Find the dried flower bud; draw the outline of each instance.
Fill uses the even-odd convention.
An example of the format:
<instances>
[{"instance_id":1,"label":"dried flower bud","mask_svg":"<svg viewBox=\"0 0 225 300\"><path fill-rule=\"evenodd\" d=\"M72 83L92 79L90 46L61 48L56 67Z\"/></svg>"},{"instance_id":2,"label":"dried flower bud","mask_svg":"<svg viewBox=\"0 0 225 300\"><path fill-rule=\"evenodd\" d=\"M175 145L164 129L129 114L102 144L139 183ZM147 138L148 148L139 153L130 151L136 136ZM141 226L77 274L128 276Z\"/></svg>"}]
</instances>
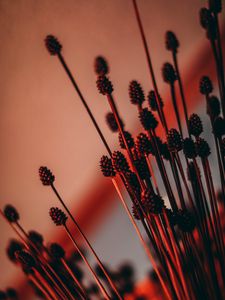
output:
<instances>
[{"instance_id":1,"label":"dried flower bud","mask_svg":"<svg viewBox=\"0 0 225 300\"><path fill-rule=\"evenodd\" d=\"M6 292L8 299L14 299L14 300L18 299L18 295L17 291L13 288L7 288Z\"/></svg>"},{"instance_id":2,"label":"dried flower bud","mask_svg":"<svg viewBox=\"0 0 225 300\"><path fill-rule=\"evenodd\" d=\"M120 173L125 173L130 171L130 169L127 161L124 155L119 151L114 151L112 155L112 159L113 165L116 171Z\"/></svg>"},{"instance_id":3,"label":"dried flower bud","mask_svg":"<svg viewBox=\"0 0 225 300\"><path fill-rule=\"evenodd\" d=\"M57 226L64 225L66 224L67 218L67 217L64 212L60 209L56 207L52 207L49 212L49 214L52 220Z\"/></svg>"},{"instance_id":4,"label":"dried flower bud","mask_svg":"<svg viewBox=\"0 0 225 300\"><path fill-rule=\"evenodd\" d=\"M132 205L132 213L134 218L139 221L140 219L140 213L141 213L139 209L134 205Z\"/></svg>"},{"instance_id":5,"label":"dried flower bud","mask_svg":"<svg viewBox=\"0 0 225 300\"><path fill-rule=\"evenodd\" d=\"M163 79L166 83L173 84L177 80L177 76L175 71L172 65L173 64L167 63L165 63L162 68L162 73Z\"/></svg>"},{"instance_id":6,"label":"dried flower bud","mask_svg":"<svg viewBox=\"0 0 225 300\"><path fill-rule=\"evenodd\" d=\"M52 173L47 167L43 166L42 165L39 169L39 176L41 181L43 185L49 185L53 184L54 180L55 182L55 177Z\"/></svg>"},{"instance_id":7,"label":"dried flower bud","mask_svg":"<svg viewBox=\"0 0 225 300\"><path fill-rule=\"evenodd\" d=\"M200 23L203 28L206 29L210 26L211 21L212 17L211 13L208 9L204 7L205 8L201 8L199 12Z\"/></svg>"},{"instance_id":8,"label":"dried flower bud","mask_svg":"<svg viewBox=\"0 0 225 300\"><path fill-rule=\"evenodd\" d=\"M142 194L142 202L144 206L146 212L149 213L155 214L159 214L161 213L164 206L164 202L162 198L160 196L153 193L148 189L146 189Z\"/></svg>"},{"instance_id":9,"label":"dried flower bud","mask_svg":"<svg viewBox=\"0 0 225 300\"><path fill-rule=\"evenodd\" d=\"M200 138L198 138L195 144L196 146L196 150L199 157L203 158L207 158L210 154L211 153L210 148L208 144L204 139Z\"/></svg>"},{"instance_id":10,"label":"dried flower bud","mask_svg":"<svg viewBox=\"0 0 225 300\"><path fill-rule=\"evenodd\" d=\"M65 252L64 250L60 245L56 243L52 243L49 248L50 255L55 259L57 260L65 257Z\"/></svg>"},{"instance_id":11,"label":"dried flower bud","mask_svg":"<svg viewBox=\"0 0 225 300\"><path fill-rule=\"evenodd\" d=\"M192 159L196 157L197 155L194 141L190 138L185 138L183 142L183 151L184 153L187 158Z\"/></svg>"},{"instance_id":12,"label":"dried flower bud","mask_svg":"<svg viewBox=\"0 0 225 300\"><path fill-rule=\"evenodd\" d=\"M10 223L14 223L18 221L20 217L19 218L19 214L15 207L14 207L11 205L6 205L4 209L4 214L7 219Z\"/></svg>"},{"instance_id":13,"label":"dried flower bud","mask_svg":"<svg viewBox=\"0 0 225 300\"><path fill-rule=\"evenodd\" d=\"M142 88L140 84L135 80L134 80L130 82L129 89L129 94L131 103L135 105L139 105L141 106L145 99L144 93Z\"/></svg>"},{"instance_id":14,"label":"dried flower bud","mask_svg":"<svg viewBox=\"0 0 225 300\"><path fill-rule=\"evenodd\" d=\"M37 232L32 230L33 231L29 231L28 233L28 237L31 242L39 248L43 246L43 240L44 240L42 235Z\"/></svg>"},{"instance_id":15,"label":"dried flower bud","mask_svg":"<svg viewBox=\"0 0 225 300\"><path fill-rule=\"evenodd\" d=\"M150 178L150 174L149 170L145 157L141 156L143 157L138 157L134 159L134 164L140 177L142 180L146 180L146 179Z\"/></svg>"},{"instance_id":16,"label":"dried flower bud","mask_svg":"<svg viewBox=\"0 0 225 300\"><path fill-rule=\"evenodd\" d=\"M131 149L134 147L134 140L131 134L129 133L131 132L125 131L124 132L124 136L130 150ZM119 142L120 146L122 149L126 149L126 147L123 140L121 133L119 133Z\"/></svg>"},{"instance_id":17,"label":"dried flower bud","mask_svg":"<svg viewBox=\"0 0 225 300\"><path fill-rule=\"evenodd\" d=\"M101 56L97 56L95 59L94 66L95 73L98 75L103 76L107 75L109 73L109 69L108 64L105 58Z\"/></svg>"},{"instance_id":18,"label":"dried flower bud","mask_svg":"<svg viewBox=\"0 0 225 300\"><path fill-rule=\"evenodd\" d=\"M196 223L193 215L188 211L183 210L179 210L177 214L177 222L180 229L184 232L191 233L194 229L196 225Z\"/></svg>"},{"instance_id":19,"label":"dried flower bud","mask_svg":"<svg viewBox=\"0 0 225 300\"><path fill-rule=\"evenodd\" d=\"M221 12L222 10L222 1L220 0L208 0L208 3L210 11L217 14Z\"/></svg>"},{"instance_id":20,"label":"dried flower bud","mask_svg":"<svg viewBox=\"0 0 225 300\"><path fill-rule=\"evenodd\" d=\"M199 90L200 88L200 93L204 95L209 95L213 90L213 86L211 81L209 77L208 76L204 76L200 79Z\"/></svg>"},{"instance_id":21,"label":"dried flower bud","mask_svg":"<svg viewBox=\"0 0 225 300\"><path fill-rule=\"evenodd\" d=\"M220 117L218 117L214 120L213 125L213 130L214 134L218 137L220 137L224 135L225 135L225 122L224 118Z\"/></svg>"},{"instance_id":22,"label":"dried flower bud","mask_svg":"<svg viewBox=\"0 0 225 300\"><path fill-rule=\"evenodd\" d=\"M211 96L208 98L207 105L207 113L212 119L213 120L220 115L221 111L220 107L220 103L219 99L215 96Z\"/></svg>"},{"instance_id":23,"label":"dried flower bud","mask_svg":"<svg viewBox=\"0 0 225 300\"><path fill-rule=\"evenodd\" d=\"M100 167L102 172L105 177L112 177L116 176L116 173L113 167L112 161L109 157L104 155L104 156L101 157L100 163Z\"/></svg>"},{"instance_id":24,"label":"dried flower bud","mask_svg":"<svg viewBox=\"0 0 225 300\"><path fill-rule=\"evenodd\" d=\"M177 53L177 50L179 46L179 41L177 39L176 35L171 31L167 31L165 35L165 37L166 49L171 51L175 53Z\"/></svg>"},{"instance_id":25,"label":"dried flower bud","mask_svg":"<svg viewBox=\"0 0 225 300\"><path fill-rule=\"evenodd\" d=\"M57 39L57 38L52 35L48 35L45 39L45 44L47 49L51 55L56 55L60 53L61 52L62 46Z\"/></svg>"},{"instance_id":26,"label":"dried flower bud","mask_svg":"<svg viewBox=\"0 0 225 300\"><path fill-rule=\"evenodd\" d=\"M17 260L16 256L15 255L16 252L19 251L23 250L24 249L24 245L20 242L14 239L11 239L7 247L6 252L8 257L11 261L15 263Z\"/></svg>"},{"instance_id":27,"label":"dried flower bud","mask_svg":"<svg viewBox=\"0 0 225 300\"><path fill-rule=\"evenodd\" d=\"M115 118L114 114L112 112L108 112L106 115L106 122L109 128L112 132L118 132L119 130L118 125ZM124 126L123 122L121 119L120 121L122 125L122 129Z\"/></svg>"},{"instance_id":28,"label":"dried flower bud","mask_svg":"<svg viewBox=\"0 0 225 300\"><path fill-rule=\"evenodd\" d=\"M8 299L7 294L3 291L0 290L0 300L7 300Z\"/></svg>"},{"instance_id":29,"label":"dried flower bud","mask_svg":"<svg viewBox=\"0 0 225 300\"><path fill-rule=\"evenodd\" d=\"M197 182L198 176L198 174L197 174L195 166L193 162L189 162L188 164L187 173L188 180L191 182ZM197 170L198 172L200 171L198 170Z\"/></svg>"},{"instance_id":30,"label":"dried flower bud","mask_svg":"<svg viewBox=\"0 0 225 300\"><path fill-rule=\"evenodd\" d=\"M28 270L36 267L36 262L33 256L29 253L27 251L21 250L22 251L17 251L16 254L15 254L19 263Z\"/></svg>"},{"instance_id":31,"label":"dried flower bud","mask_svg":"<svg viewBox=\"0 0 225 300\"><path fill-rule=\"evenodd\" d=\"M150 129L154 130L157 127L158 123L158 122L153 114L146 108L144 108L139 114L139 118L142 125L145 130L152 130Z\"/></svg>"},{"instance_id":32,"label":"dried flower bud","mask_svg":"<svg viewBox=\"0 0 225 300\"><path fill-rule=\"evenodd\" d=\"M196 137L199 137L203 131L203 127L202 122L200 118L197 114L192 114L189 119L189 128L190 134Z\"/></svg>"},{"instance_id":33,"label":"dried flower bud","mask_svg":"<svg viewBox=\"0 0 225 300\"><path fill-rule=\"evenodd\" d=\"M140 184L138 180L137 175L133 172L129 171L131 172L124 173L125 177L126 183L125 181L126 186L131 193L135 193L135 195L139 197L140 195L141 189Z\"/></svg>"},{"instance_id":34,"label":"dried flower bud","mask_svg":"<svg viewBox=\"0 0 225 300\"><path fill-rule=\"evenodd\" d=\"M99 76L96 82L97 86L98 89L100 93L104 95L108 95L112 94L113 90L113 87L111 81L105 76Z\"/></svg>"},{"instance_id":35,"label":"dried flower bud","mask_svg":"<svg viewBox=\"0 0 225 300\"><path fill-rule=\"evenodd\" d=\"M166 207L165 211L168 218L168 220L170 224L170 225L174 227L177 223L176 213L174 213L171 209L167 208Z\"/></svg>"},{"instance_id":36,"label":"dried flower bud","mask_svg":"<svg viewBox=\"0 0 225 300\"><path fill-rule=\"evenodd\" d=\"M169 160L170 159L170 155L169 148L167 143L162 143L161 147L160 148L160 153L163 157L165 160Z\"/></svg>"},{"instance_id":37,"label":"dried flower bud","mask_svg":"<svg viewBox=\"0 0 225 300\"><path fill-rule=\"evenodd\" d=\"M145 154L147 155L153 152L152 145L147 135L143 133L141 133L137 136L136 143L136 148L137 150L140 155L145 155Z\"/></svg>"},{"instance_id":38,"label":"dried flower bud","mask_svg":"<svg viewBox=\"0 0 225 300\"><path fill-rule=\"evenodd\" d=\"M148 99L149 107L150 107L152 111L158 111L158 105L155 93L153 90L151 90L148 95ZM161 109L164 105L164 104L160 96L159 98L159 102Z\"/></svg>"},{"instance_id":39,"label":"dried flower bud","mask_svg":"<svg viewBox=\"0 0 225 300\"><path fill-rule=\"evenodd\" d=\"M182 150L182 145L183 147L182 142L183 144L182 138L179 132L175 129L170 129L168 132L167 136L167 140L168 146L170 151L178 151Z\"/></svg>"}]
</instances>

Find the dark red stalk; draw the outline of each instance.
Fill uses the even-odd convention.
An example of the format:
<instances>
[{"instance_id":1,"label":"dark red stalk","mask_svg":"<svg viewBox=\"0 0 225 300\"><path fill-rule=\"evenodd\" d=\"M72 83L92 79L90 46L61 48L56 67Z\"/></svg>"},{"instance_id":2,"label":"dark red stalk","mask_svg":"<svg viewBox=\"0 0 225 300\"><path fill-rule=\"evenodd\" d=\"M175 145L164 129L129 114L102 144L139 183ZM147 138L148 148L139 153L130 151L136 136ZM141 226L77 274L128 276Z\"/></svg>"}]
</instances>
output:
<instances>
[{"instance_id":1,"label":"dark red stalk","mask_svg":"<svg viewBox=\"0 0 225 300\"><path fill-rule=\"evenodd\" d=\"M52 189L60 202L70 217L73 222L73 223L78 231L81 235L85 241L85 242L90 250L93 254L99 266L105 275L112 288L115 292L120 300L121 299L122 299L115 285L103 265L93 248L85 235L79 225L74 218L71 213L67 206L65 204L63 200L56 189L53 183L51 185Z\"/></svg>"},{"instance_id":2,"label":"dark red stalk","mask_svg":"<svg viewBox=\"0 0 225 300\"><path fill-rule=\"evenodd\" d=\"M133 0L133 5L137 21L139 30L140 30L141 37L143 44L146 57L149 70L151 79L153 86L155 92L158 109L159 115L159 117L164 128L166 133L167 133L168 130L166 122L165 116L161 108L160 102L160 98L158 89L157 85L153 68L149 50L145 35L142 23L137 5L136 0Z\"/></svg>"},{"instance_id":3,"label":"dark red stalk","mask_svg":"<svg viewBox=\"0 0 225 300\"><path fill-rule=\"evenodd\" d=\"M102 284L98 278L95 272L90 265L82 251L80 249L78 245L73 237L70 232L68 228L65 223L65 225L63 225L66 232L68 236L72 242L78 252L84 261L88 268L92 274L96 282L96 283L99 287L105 299L110 300L110 297Z\"/></svg>"},{"instance_id":4,"label":"dark red stalk","mask_svg":"<svg viewBox=\"0 0 225 300\"><path fill-rule=\"evenodd\" d=\"M188 112L187 105L184 92L183 86L180 74L178 63L177 57L177 53L173 51L172 58L173 56L173 61L177 77L178 81L179 88L182 102L184 112L185 120L189 136L190 136L188 124Z\"/></svg>"}]
</instances>

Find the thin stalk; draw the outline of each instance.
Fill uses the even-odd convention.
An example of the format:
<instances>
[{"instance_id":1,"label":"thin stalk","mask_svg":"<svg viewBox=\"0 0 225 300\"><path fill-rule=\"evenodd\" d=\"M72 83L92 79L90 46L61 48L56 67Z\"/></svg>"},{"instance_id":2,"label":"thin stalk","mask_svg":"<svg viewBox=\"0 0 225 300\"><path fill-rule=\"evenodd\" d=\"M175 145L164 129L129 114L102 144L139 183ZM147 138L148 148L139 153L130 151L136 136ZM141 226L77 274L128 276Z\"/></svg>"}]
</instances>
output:
<instances>
[{"instance_id":1,"label":"thin stalk","mask_svg":"<svg viewBox=\"0 0 225 300\"><path fill-rule=\"evenodd\" d=\"M102 284L98 278L95 272L92 268L82 251L81 251L79 247L69 230L67 226L65 225L64 224L64 228L68 236L72 242L78 252L82 258L85 263L92 274L96 282L96 283L100 289L102 293L105 298L105 299L110 300L110 297Z\"/></svg>"},{"instance_id":2,"label":"thin stalk","mask_svg":"<svg viewBox=\"0 0 225 300\"><path fill-rule=\"evenodd\" d=\"M54 192L61 204L64 208L70 217L79 233L80 233L88 247L94 256L97 261L98 264L101 269L106 277L112 288L120 300L121 299L122 299L115 285L110 277L108 273L104 267L101 261L94 250L87 238L73 216L63 200L56 189L53 183L51 186Z\"/></svg>"},{"instance_id":3,"label":"thin stalk","mask_svg":"<svg viewBox=\"0 0 225 300\"><path fill-rule=\"evenodd\" d=\"M88 114L90 118L102 141L110 156L111 156L111 151L109 146L105 139L103 134L92 112L87 104L87 103L76 82L67 64L66 63L64 58L61 53L58 53L57 55L64 69L70 80L78 95Z\"/></svg>"},{"instance_id":4,"label":"thin stalk","mask_svg":"<svg viewBox=\"0 0 225 300\"><path fill-rule=\"evenodd\" d=\"M46 298L48 300L57 300L57 298L53 297L46 288L35 274L31 274L33 275L29 275L28 277L31 281L43 294Z\"/></svg>"},{"instance_id":5,"label":"thin stalk","mask_svg":"<svg viewBox=\"0 0 225 300\"><path fill-rule=\"evenodd\" d=\"M181 98L182 102L183 108L187 130L190 138L189 128L188 123L189 125L188 118L188 112L187 105L184 92L183 86L181 78L179 69L177 56L176 52L173 52L172 57L173 57L173 61L177 77L178 81L178 82L180 93Z\"/></svg>"},{"instance_id":6,"label":"thin stalk","mask_svg":"<svg viewBox=\"0 0 225 300\"><path fill-rule=\"evenodd\" d=\"M171 83L170 86L171 90L171 94L173 106L177 122L180 133L183 139L183 132L181 122L181 120L178 108L175 89L174 83Z\"/></svg>"},{"instance_id":7,"label":"thin stalk","mask_svg":"<svg viewBox=\"0 0 225 300\"><path fill-rule=\"evenodd\" d=\"M86 292L83 287L80 283L78 279L76 277L66 261L64 260L66 259L62 258L61 261L63 265L71 277L74 281L77 289L78 286L78 291L77 291L82 299L88 299L88 297Z\"/></svg>"},{"instance_id":8,"label":"thin stalk","mask_svg":"<svg viewBox=\"0 0 225 300\"><path fill-rule=\"evenodd\" d=\"M125 209L132 224L135 230L144 249L155 271L158 277L166 296L167 296L168 299L172 299L171 294L170 296L170 291L163 280L163 278L157 265L154 260L150 251L149 252L149 248L144 240L140 231L124 199L120 191L117 183L115 179L112 179L112 181L124 208Z\"/></svg>"},{"instance_id":9,"label":"thin stalk","mask_svg":"<svg viewBox=\"0 0 225 300\"><path fill-rule=\"evenodd\" d=\"M156 96L157 105L159 114L159 117L163 126L165 130L165 132L168 132L168 129L164 114L160 105L160 98L158 89L156 81L152 63L148 46L145 35L141 19L136 0L134 0L132 1L138 26L141 36L142 41L144 48L145 53L150 74L150 76L152 83Z\"/></svg>"},{"instance_id":10,"label":"thin stalk","mask_svg":"<svg viewBox=\"0 0 225 300\"><path fill-rule=\"evenodd\" d=\"M52 284L55 288L58 294L62 297L62 294L65 293L67 297L72 298L73 298L73 296L67 286L63 283L61 279L48 262L41 252L31 240L30 240L28 235L24 229L20 224L19 222L16 222L16 224L19 229L27 239L32 247L36 250L39 255L40 261L49 279L52 283ZM57 279L57 283L56 281Z\"/></svg>"}]
</instances>

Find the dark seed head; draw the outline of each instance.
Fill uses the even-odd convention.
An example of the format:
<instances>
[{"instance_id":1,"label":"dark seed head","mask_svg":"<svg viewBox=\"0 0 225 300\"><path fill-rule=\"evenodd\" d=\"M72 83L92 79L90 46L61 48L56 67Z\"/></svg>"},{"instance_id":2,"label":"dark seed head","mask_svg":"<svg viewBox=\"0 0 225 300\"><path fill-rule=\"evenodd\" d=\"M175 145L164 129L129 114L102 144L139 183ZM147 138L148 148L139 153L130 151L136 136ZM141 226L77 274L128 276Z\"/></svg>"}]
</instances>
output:
<instances>
[{"instance_id":1,"label":"dark seed head","mask_svg":"<svg viewBox=\"0 0 225 300\"><path fill-rule=\"evenodd\" d=\"M155 93L153 90L151 90L148 95L148 99L149 107L150 107L152 111L158 111L158 105ZM159 104L161 108L165 105L164 104L160 96L159 99Z\"/></svg>"},{"instance_id":2,"label":"dark seed head","mask_svg":"<svg viewBox=\"0 0 225 300\"><path fill-rule=\"evenodd\" d=\"M196 223L194 217L189 211L183 210L179 210L177 213L177 222L180 229L184 232L191 233L194 229L196 225Z\"/></svg>"},{"instance_id":3,"label":"dark seed head","mask_svg":"<svg viewBox=\"0 0 225 300\"><path fill-rule=\"evenodd\" d=\"M16 256L15 255L16 252L19 251L23 250L24 249L24 245L20 242L14 239L11 239L7 247L6 252L8 256L8 257L11 261L15 263L17 260Z\"/></svg>"},{"instance_id":4,"label":"dark seed head","mask_svg":"<svg viewBox=\"0 0 225 300\"><path fill-rule=\"evenodd\" d=\"M225 119L221 117L218 117L214 120L213 125L213 130L214 134L218 137L223 137L221 136L225 135Z\"/></svg>"},{"instance_id":5,"label":"dark seed head","mask_svg":"<svg viewBox=\"0 0 225 300\"><path fill-rule=\"evenodd\" d=\"M14 300L18 299L18 295L17 291L13 288L7 288L6 292L8 299L14 299Z\"/></svg>"},{"instance_id":6,"label":"dark seed head","mask_svg":"<svg viewBox=\"0 0 225 300\"><path fill-rule=\"evenodd\" d=\"M3 291L0 290L0 300L7 300L8 299L7 294Z\"/></svg>"},{"instance_id":7,"label":"dark seed head","mask_svg":"<svg viewBox=\"0 0 225 300\"><path fill-rule=\"evenodd\" d=\"M207 105L207 113L212 119L213 120L220 115L221 110L220 107L220 103L219 99L215 96L211 96L208 98Z\"/></svg>"},{"instance_id":8,"label":"dark seed head","mask_svg":"<svg viewBox=\"0 0 225 300\"><path fill-rule=\"evenodd\" d=\"M205 8L201 8L199 12L200 23L203 28L207 30L209 27L211 23L212 17L211 13L208 8L203 7Z\"/></svg>"},{"instance_id":9,"label":"dark seed head","mask_svg":"<svg viewBox=\"0 0 225 300\"><path fill-rule=\"evenodd\" d=\"M39 176L41 181L43 185L49 185L53 184L54 180L55 180L55 176L52 173L50 169L49 169L45 166L41 166L39 169Z\"/></svg>"},{"instance_id":10,"label":"dark seed head","mask_svg":"<svg viewBox=\"0 0 225 300\"><path fill-rule=\"evenodd\" d=\"M135 105L139 105L141 106L145 99L144 93L142 88L140 84L135 80L134 80L130 82L129 89L129 94L131 103Z\"/></svg>"},{"instance_id":11,"label":"dark seed head","mask_svg":"<svg viewBox=\"0 0 225 300\"><path fill-rule=\"evenodd\" d=\"M203 131L203 127L202 122L200 118L197 114L192 114L189 119L189 128L190 134L191 134L196 137L199 137Z\"/></svg>"},{"instance_id":12,"label":"dark seed head","mask_svg":"<svg viewBox=\"0 0 225 300\"><path fill-rule=\"evenodd\" d=\"M198 138L195 144L196 144L196 150L199 157L203 158L207 158L210 154L211 153L209 145L204 139L200 138Z\"/></svg>"},{"instance_id":13,"label":"dark seed head","mask_svg":"<svg viewBox=\"0 0 225 300\"><path fill-rule=\"evenodd\" d=\"M141 156L134 158L134 164L141 179L144 180L150 178L150 174L148 166L146 160L146 158L142 156L140 157Z\"/></svg>"},{"instance_id":14,"label":"dark seed head","mask_svg":"<svg viewBox=\"0 0 225 300\"><path fill-rule=\"evenodd\" d=\"M114 114L112 112L108 112L106 115L106 122L109 128L112 132L118 132L119 130ZM124 125L122 121L122 120L119 121L122 123L122 127L124 127Z\"/></svg>"},{"instance_id":15,"label":"dark seed head","mask_svg":"<svg viewBox=\"0 0 225 300\"><path fill-rule=\"evenodd\" d=\"M7 219L10 223L13 223L18 221L20 217L19 218L19 214L16 209L16 208L11 205L6 205L4 209L4 214Z\"/></svg>"},{"instance_id":16,"label":"dark seed head","mask_svg":"<svg viewBox=\"0 0 225 300\"><path fill-rule=\"evenodd\" d=\"M182 150L182 145L183 143L182 138L179 132L175 129L170 129L168 132L167 136L167 140L168 146L170 151L178 151Z\"/></svg>"},{"instance_id":17,"label":"dark seed head","mask_svg":"<svg viewBox=\"0 0 225 300\"><path fill-rule=\"evenodd\" d=\"M169 223L170 223L170 225L174 227L177 223L177 220L176 215L171 209L167 208L166 207L165 211L167 215Z\"/></svg>"},{"instance_id":18,"label":"dark seed head","mask_svg":"<svg viewBox=\"0 0 225 300\"><path fill-rule=\"evenodd\" d=\"M209 95L213 90L213 86L211 81L209 77L207 76L203 76L200 80L199 86L200 92L201 94L205 95Z\"/></svg>"},{"instance_id":19,"label":"dark seed head","mask_svg":"<svg viewBox=\"0 0 225 300\"><path fill-rule=\"evenodd\" d=\"M165 39L166 49L171 51L175 53L177 53L177 50L179 46L179 41L177 39L176 35L171 31L167 31L165 35Z\"/></svg>"},{"instance_id":20,"label":"dark seed head","mask_svg":"<svg viewBox=\"0 0 225 300\"><path fill-rule=\"evenodd\" d=\"M52 243L49 248L50 254L53 258L54 259L56 259L57 260L65 257L65 252L64 250L60 245L56 243Z\"/></svg>"},{"instance_id":21,"label":"dark seed head","mask_svg":"<svg viewBox=\"0 0 225 300\"><path fill-rule=\"evenodd\" d=\"M105 76L98 76L98 78L96 82L97 86L98 89L100 93L104 95L108 95L112 94L113 90L113 87L111 81Z\"/></svg>"},{"instance_id":22,"label":"dark seed head","mask_svg":"<svg viewBox=\"0 0 225 300\"><path fill-rule=\"evenodd\" d=\"M15 254L19 263L24 267L29 270L30 269L34 268L36 266L36 262L33 256L29 253L27 251L21 250L22 251L17 251Z\"/></svg>"},{"instance_id":23,"label":"dark seed head","mask_svg":"<svg viewBox=\"0 0 225 300\"><path fill-rule=\"evenodd\" d=\"M56 207L52 207L49 212L49 214L52 220L57 226L64 225L66 224L67 218L67 217L64 212L60 209Z\"/></svg>"},{"instance_id":24,"label":"dark seed head","mask_svg":"<svg viewBox=\"0 0 225 300\"><path fill-rule=\"evenodd\" d=\"M196 168L193 162L188 162L187 175L188 179L190 182L194 182L196 183L198 179L198 176L197 172L199 172L199 168L196 172Z\"/></svg>"},{"instance_id":25,"label":"dark seed head","mask_svg":"<svg viewBox=\"0 0 225 300\"><path fill-rule=\"evenodd\" d=\"M141 189L140 184L138 180L137 175L133 172L129 171L131 172L128 172L124 174L125 176L125 181L126 181L125 183L129 191L139 197L141 192Z\"/></svg>"},{"instance_id":26,"label":"dark seed head","mask_svg":"<svg viewBox=\"0 0 225 300\"><path fill-rule=\"evenodd\" d=\"M51 55L56 55L60 53L61 52L62 46L57 39L57 38L52 35L48 35L45 39L45 44L47 49Z\"/></svg>"},{"instance_id":27,"label":"dark seed head","mask_svg":"<svg viewBox=\"0 0 225 300\"><path fill-rule=\"evenodd\" d=\"M126 280L129 280L130 282L130 278L131 280L134 276L134 268L131 264L127 262L128 263L123 263L119 268L119 272L121 277Z\"/></svg>"},{"instance_id":28,"label":"dark seed head","mask_svg":"<svg viewBox=\"0 0 225 300\"><path fill-rule=\"evenodd\" d=\"M134 205L132 205L132 213L134 218L139 221L140 219L140 212L139 208L138 208Z\"/></svg>"},{"instance_id":29,"label":"dark seed head","mask_svg":"<svg viewBox=\"0 0 225 300\"><path fill-rule=\"evenodd\" d=\"M162 68L162 73L163 79L166 83L173 84L177 80L177 76L173 67L172 64L168 63L165 63Z\"/></svg>"},{"instance_id":30,"label":"dark seed head","mask_svg":"<svg viewBox=\"0 0 225 300\"><path fill-rule=\"evenodd\" d=\"M210 11L217 14L221 12L222 10L222 1L220 0L208 0L208 3Z\"/></svg>"},{"instance_id":31,"label":"dark seed head","mask_svg":"<svg viewBox=\"0 0 225 300\"><path fill-rule=\"evenodd\" d=\"M94 69L97 76L98 75L103 76L108 74L109 73L109 69L108 64L105 58L101 56L97 56L95 59L94 65Z\"/></svg>"},{"instance_id":32,"label":"dark seed head","mask_svg":"<svg viewBox=\"0 0 225 300\"><path fill-rule=\"evenodd\" d=\"M183 151L184 153L187 158L192 159L196 157L197 155L194 141L190 138L185 138L183 142Z\"/></svg>"},{"instance_id":33,"label":"dark seed head","mask_svg":"<svg viewBox=\"0 0 225 300\"><path fill-rule=\"evenodd\" d=\"M137 136L136 143L136 148L137 150L140 155L145 155L145 154L147 155L153 152L152 145L147 135L143 133L141 133Z\"/></svg>"},{"instance_id":34,"label":"dark seed head","mask_svg":"<svg viewBox=\"0 0 225 300\"><path fill-rule=\"evenodd\" d=\"M217 38L217 30L216 21L213 15L210 10L206 8L202 8L199 13L200 21L201 26L206 30L206 37L210 40L216 40Z\"/></svg>"},{"instance_id":35,"label":"dark seed head","mask_svg":"<svg viewBox=\"0 0 225 300\"><path fill-rule=\"evenodd\" d=\"M144 108L139 114L139 118L142 125L145 130L152 130L150 129L154 130L157 127L158 123L158 122L155 117L152 113L151 111L150 111L146 108Z\"/></svg>"},{"instance_id":36,"label":"dark seed head","mask_svg":"<svg viewBox=\"0 0 225 300\"><path fill-rule=\"evenodd\" d=\"M114 151L112 155L112 162L114 167L117 172L122 173L126 173L130 171L130 169L127 161L124 155L119 151Z\"/></svg>"},{"instance_id":37,"label":"dark seed head","mask_svg":"<svg viewBox=\"0 0 225 300\"><path fill-rule=\"evenodd\" d=\"M124 132L124 136L130 150L131 149L134 147L134 140L131 134L129 133L131 132L125 131ZM121 133L119 133L119 142L120 146L122 149L126 149L126 147L123 140Z\"/></svg>"},{"instance_id":38,"label":"dark seed head","mask_svg":"<svg viewBox=\"0 0 225 300\"><path fill-rule=\"evenodd\" d=\"M43 240L44 240L42 235L41 234L37 232L32 230L33 231L29 231L28 234L29 240L35 245L39 248L43 246Z\"/></svg>"},{"instance_id":39,"label":"dark seed head","mask_svg":"<svg viewBox=\"0 0 225 300\"><path fill-rule=\"evenodd\" d=\"M102 172L105 177L114 177L116 174L115 170L114 170L111 158L108 158L110 157L104 155L104 156L101 157L100 163L100 167Z\"/></svg>"},{"instance_id":40,"label":"dark seed head","mask_svg":"<svg viewBox=\"0 0 225 300\"><path fill-rule=\"evenodd\" d=\"M165 160L169 160L170 159L170 155L169 148L167 143L162 143L161 147L160 148L160 152L163 157Z\"/></svg>"},{"instance_id":41,"label":"dark seed head","mask_svg":"<svg viewBox=\"0 0 225 300\"><path fill-rule=\"evenodd\" d=\"M164 206L164 202L162 198L158 195L154 194L153 192L148 189L146 189L142 194L142 202L144 206L146 212L149 213L155 214L159 214L161 213Z\"/></svg>"}]
</instances>

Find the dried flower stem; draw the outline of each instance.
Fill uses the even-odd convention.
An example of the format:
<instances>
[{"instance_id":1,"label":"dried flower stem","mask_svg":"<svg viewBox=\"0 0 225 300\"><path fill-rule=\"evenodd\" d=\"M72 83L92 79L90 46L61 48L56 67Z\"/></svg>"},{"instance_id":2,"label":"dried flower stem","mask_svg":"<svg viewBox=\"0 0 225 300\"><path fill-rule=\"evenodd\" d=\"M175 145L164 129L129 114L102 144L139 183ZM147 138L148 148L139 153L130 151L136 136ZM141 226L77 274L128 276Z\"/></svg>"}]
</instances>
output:
<instances>
[{"instance_id":1,"label":"dried flower stem","mask_svg":"<svg viewBox=\"0 0 225 300\"><path fill-rule=\"evenodd\" d=\"M121 299L122 299L116 287L102 263L91 245L87 238L78 224L72 215L70 211L61 197L55 187L53 183L52 182L51 187L61 204L64 208L70 217L79 233L80 233L88 247L96 259L99 266L105 275L112 288L120 300Z\"/></svg>"},{"instance_id":2,"label":"dried flower stem","mask_svg":"<svg viewBox=\"0 0 225 300\"><path fill-rule=\"evenodd\" d=\"M68 236L74 245L80 255L84 261L88 268L92 274L96 282L96 283L100 289L102 293L105 298L105 299L110 300L110 297L102 284L98 278L95 272L92 268L85 256L82 252L79 247L69 230L67 226L65 225L64 224L64 228Z\"/></svg>"}]
</instances>

